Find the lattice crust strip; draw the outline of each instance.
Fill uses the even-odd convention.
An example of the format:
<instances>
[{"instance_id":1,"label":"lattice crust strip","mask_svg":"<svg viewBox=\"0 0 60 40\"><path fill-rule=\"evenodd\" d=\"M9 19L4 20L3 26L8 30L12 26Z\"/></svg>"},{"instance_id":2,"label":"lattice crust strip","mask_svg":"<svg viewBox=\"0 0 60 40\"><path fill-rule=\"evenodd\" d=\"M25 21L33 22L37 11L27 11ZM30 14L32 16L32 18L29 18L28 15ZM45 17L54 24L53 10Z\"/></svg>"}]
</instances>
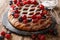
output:
<instances>
[{"instance_id":1,"label":"lattice crust strip","mask_svg":"<svg viewBox=\"0 0 60 40\"><path fill-rule=\"evenodd\" d=\"M38 12L41 12L39 8L38 9L38 5L36 5L30 4L32 5L27 4L23 6L22 7L19 11L20 11L20 16L27 15L27 17L31 17L32 15L36 14L36 15L40 13Z\"/></svg>"}]
</instances>

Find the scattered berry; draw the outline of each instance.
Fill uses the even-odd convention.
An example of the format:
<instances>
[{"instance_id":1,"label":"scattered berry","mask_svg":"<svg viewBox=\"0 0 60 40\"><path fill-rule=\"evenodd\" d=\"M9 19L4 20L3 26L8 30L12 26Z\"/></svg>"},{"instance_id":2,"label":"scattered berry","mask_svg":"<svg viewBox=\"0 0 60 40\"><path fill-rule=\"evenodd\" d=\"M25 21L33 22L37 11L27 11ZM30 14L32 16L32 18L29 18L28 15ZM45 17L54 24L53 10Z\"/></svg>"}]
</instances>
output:
<instances>
[{"instance_id":1,"label":"scattered berry","mask_svg":"<svg viewBox=\"0 0 60 40\"><path fill-rule=\"evenodd\" d=\"M23 20L23 23L27 23L27 20Z\"/></svg>"},{"instance_id":2,"label":"scattered berry","mask_svg":"<svg viewBox=\"0 0 60 40\"><path fill-rule=\"evenodd\" d=\"M5 36L6 33L3 31L1 33L2 36Z\"/></svg>"},{"instance_id":3,"label":"scattered berry","mask_svg":"<svg viewBox=\"0 0 60 40\"><path fill-rule=\"evenodd\" d=\"M23 20L27 19L27 16L25 15L23 16L22 17Z\"/></svg>"},{"instance_id":4,"label":"scattered berry","mask_svg":"<svg viewBox=\"0 0 60 40\"><path fill-rule=\"evenodd\" d=\"M17 14L16 12L14 15L14 18L18 18L19 16L18 12Z\"/></svg>"},{"instance_id":5,"label":"scattered berry","mask_svg":"<svg viewBox=\"0 0 60 40\"><path fill-rule=\"evenodd\" d=\"M38 7L42 10L44 10L44 6L42 4Z\"/></svg>"},{"instance_id":6,"label":"scattered berry","mask_svg":"<svg viewBox=\"0 0 60 40\"><path fill-rule=\"evenodd\" d=\"M10 34L6 34L5 36L8 40L9 38L10 40L11 36Z\"/></svg>"},{"instance_id":7,"label":"scattered berry","mask_svg":"<svg viewBox=\"0 0 60 40\"><path fill-rule=\"evenodd\" d=\"M46 39L45 35L40 34L42 35L40 35L39 33L38 38L40 40L46 40Z\"/></svg>"},{"instance_id":8,"label":"scattered berry","mask_svg":"<svg viewBox=\"0 0 60 40\"><path fill-rule=\"evenodd\" d=\"M31 37L33 38L31 39L35 39L36 37L36 35L34 33Z\"/></svg>"}]
</instances>

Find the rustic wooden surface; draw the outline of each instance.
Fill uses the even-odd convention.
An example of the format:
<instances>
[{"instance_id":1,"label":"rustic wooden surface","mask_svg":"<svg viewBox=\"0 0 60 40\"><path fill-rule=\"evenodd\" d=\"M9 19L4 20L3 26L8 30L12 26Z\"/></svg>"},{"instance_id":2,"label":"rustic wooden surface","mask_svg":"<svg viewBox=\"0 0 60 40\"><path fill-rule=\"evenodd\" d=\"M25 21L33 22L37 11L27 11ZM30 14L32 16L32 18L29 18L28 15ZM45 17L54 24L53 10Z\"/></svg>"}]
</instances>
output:
<instances>
[{"instance_id":1,"label":"rustic wooden surface","mask_svg":"<svg viewBox=\"0 0 60 40\"><path fill-rule=\"evenodd\" d=\"M9 2L9 0L0 0L0 33L2 30L7 31L3 26L2 24L2 18L3 18L3 15L6 12L6 9L8 7L8 2ZM59 20L60 20L60 14L59 11L60 11L60 3L57 5L57 8L54 9L57 11L57 14L59 14L58 16L57 15L55 16L58 24L57 29L59 34L57 37L55 37L51 35L48 35L46 36L46 40L60 40L60 21ZM12 39L11 40L33 40L29 37L18 36L18 35L12 33L11 35L12 35ZM6 38L4 40L7 40ZM60 2L60 0L58 0ZM58 18L59 17L59 18Z\"/></svg>"}]
</instances>

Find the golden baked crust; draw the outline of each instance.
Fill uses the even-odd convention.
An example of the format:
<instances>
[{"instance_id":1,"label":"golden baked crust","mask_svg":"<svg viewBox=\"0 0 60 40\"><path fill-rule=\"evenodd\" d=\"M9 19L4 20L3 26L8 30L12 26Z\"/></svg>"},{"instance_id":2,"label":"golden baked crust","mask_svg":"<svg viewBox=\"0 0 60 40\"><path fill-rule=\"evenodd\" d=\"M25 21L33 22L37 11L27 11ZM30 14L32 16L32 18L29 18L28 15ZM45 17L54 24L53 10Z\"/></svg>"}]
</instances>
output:
<instances>
[{"instance_id":1,"label":"golden baked crust","mask_svg":"<svg viewBox=\"0 0 60 40\"><path fill-rule=\"evenodd\" d=\"M39 30L48 28L52 23L50 14L49 13L46 15L46 19L41 19L36 23L32 23L32 22L25 24L18 21L18 19L13 17L11 13L12 13L12 12L11 8L8 13L8 19L9 21L13 26L14 27L21 30L28 31L38 31Z\"/></svg>"}]
</instances>

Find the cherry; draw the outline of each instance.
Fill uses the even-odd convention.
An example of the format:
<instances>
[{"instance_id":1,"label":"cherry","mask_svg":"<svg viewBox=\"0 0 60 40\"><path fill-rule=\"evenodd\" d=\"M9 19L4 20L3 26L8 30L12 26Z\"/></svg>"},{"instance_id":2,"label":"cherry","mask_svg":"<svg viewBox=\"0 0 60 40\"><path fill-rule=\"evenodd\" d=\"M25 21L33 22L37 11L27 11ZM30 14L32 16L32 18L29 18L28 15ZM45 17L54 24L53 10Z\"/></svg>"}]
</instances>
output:
<instances>
[{"instance_id":1,"label":"cherry","mask_svg":"<svg viewBox=\"0 0 60 40\"><path fill-rule=\"evenodd\" d=\"M10 40L11 36L10 34L6 34L5 36L8 40L9 38Z\"/></svg>"},{"instance_id":2,"label":"cherry","mask_svg":"<svg viewBox=\"0 0 60 40\"><path fill-rule=\"evenodd\" d=\"M39 22L38 21L37 17L36 19L33 19L33 23Z\"/></svg>"},{"instance_id":3,"label":"cherry","mask_svg":"<svg viewBox=\"0 0 60 40\"><path fill-rule=\"evenodd\" d=\"M16 5L17 1L18 0L13 0Z\"/></svg>"},{"instance_id":4,"label":"cherry","mask_svg":"<svg viewBox=\"0 0 60 40\"><path fill-rule=\"evenodd\" d=\"M27 1L23 1L23 4L28 4L28 2Z\"/></svg>"},{"instance_id":5,"label":"cherry","mask_svg":"<svg viewBox=\"0 0 60 40\"><path fill-rule=\"evenodd\" d=\"M33 14L32 19L36 19L36 15L34 15Z\"/></svg>"},{"instance_id":6,"label":"cherry","mask_svg":"<svg viewBox=\"0 0 60 40\"><path fill-rule=\"evenodd\" d=\"M14 8L17 6L11 5L11 7L14 11Z\"/></svg>"},{"instance_id":7,"label":"cherry","mask_svg":"<svg viewBox=\"0 0 60 40\"><path fill-rule=\"evenodd\" d=\"M23 18L22 19L24 20L28 17L25 15L21 17Z\"/></svg>"},{"instance_id":8,"label":"cherry","mask_svg":"<svg viewBox=\"0 0 60 40\"><path fill-rule=\"evenodd\" d=\"M42 10L44 10L44 6L42 4L38 7Z\"/></svg>"},{"instance_id":9,"label":"cherry","mask_svg":"<svg viewBox=\"0 0 60 40\"><path fill-rule=\"evenodd\" d=\"M10 1L9 5L12 5L13 3L13 1Z\"/></svg>"},{"instance_id":10,"label":"cherry","mask_svg":"<svg viewBox=\"0 0 60 40\"><path fill-rule=\"evenodd\" d=\"M27 3L30 4L31 4L31 0L27 0Z\"/></svg>"},{"instance_id":11,"label":"cherry","mask_svg":"<svg viewBox=\"0 0 60 40\"><path fill-rule=\"evenodd\" d=\"M31 0L32 5L33 4L37 4L37 1L35 0Z\"/></svg>"},{"instance_id":12,"label":"cherry","mask_svg":"<svg viewBox=\"0 0 60 40\"><path fill-rule=\"evenodd\" d=\"M19 14L18 13L14 13L14 18L18 18L19 16Z\"/></svg>"},{"instance_id":13,"label":"cherry","mask_svg":"<svg viewBox=\"0 0 60 40\"><path fill-rule=\"evenodd\" d=\"M24 22L22 23L27 23L27 19L26 19L22 21Z\"/></svg>"},{"instance_id":14,"label":"cherry","mask_svg":"<svg viewBox=\"0 0 60 40\"><path fill-rule=\"evenodd\" d=\"M43 10L43 13L44 15L47 14L47 10Z\"/></svg>"},{"instance_id":15,"label":"cherry","mask_svg":"<svg viewBox=\"0 0 60 40\"><path fill-rule=\"evenodd\" d=\"M19 6L20 6L20 2L18 1L16 5Z\"/></svg>"},{"instance_id":16,"label":"cherry","mask_svg":"<svg viewBox=\"0 0 60 40\"><path fill-rule=\"evenodd\" d=\"M42 16L44 16L44 13L39 14Z\"/></svg>"},{"instance_id":17,"label":"cherry","mask_svg":"<svg viewBox=\"0 0 60 40\"><path fill-rule=\"evenodd\" d=\"M3 31L1 33L2 36L5 36L6 33Z\"/></svg>"},{"instance_id":18,"label":"cherry","mask_svg":"<svg viewBox=\"0 0 60 40\"><path fill-rule=\"evenodd\" d=\"M17 10L15 10L15 13L19 13L19 11Z\"/></svg>"},{"instance_id":19,"label":"cherry","mask_svg":"<svg viewBox=\"0 0 60 40\"><path fill-rule=\"evenodd\" d=\"M37 17L38 20L42 18L41 14L40 16L39 14Z\"/></svg>"}]
</instances>

